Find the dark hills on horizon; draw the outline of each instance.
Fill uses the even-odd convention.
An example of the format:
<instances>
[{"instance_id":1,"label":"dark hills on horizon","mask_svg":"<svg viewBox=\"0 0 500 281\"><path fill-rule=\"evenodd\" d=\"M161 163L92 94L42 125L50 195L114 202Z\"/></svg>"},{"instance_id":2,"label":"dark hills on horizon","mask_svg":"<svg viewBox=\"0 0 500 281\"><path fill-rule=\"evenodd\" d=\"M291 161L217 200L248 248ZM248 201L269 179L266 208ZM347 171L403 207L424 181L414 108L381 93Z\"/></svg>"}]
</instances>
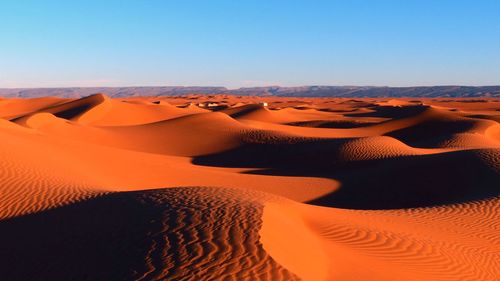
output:
<instances>
[{"instance_id":1,"label":"dark hills on horizon","mask_svg":"<svg viewBox=\"0 0 500 281\"><path fill-rule=\"evenodd\" d=\"M57 88L0 88L0 96L10 98L32 98L46 96L55 96L67 98L78 98L88 96L97 93L104 93L111 97L152 96L174 96L194 94L206 94L210 95L219 94L246 96L272 96L295 97L500 97L500 86L435 86L401 87L359 86L311 86L289 87L274 86L264 87L254 87L234 89L230 89L223 87L155 86L146 86L142 87L79 87Z\"/></svg>"}]
</instances>

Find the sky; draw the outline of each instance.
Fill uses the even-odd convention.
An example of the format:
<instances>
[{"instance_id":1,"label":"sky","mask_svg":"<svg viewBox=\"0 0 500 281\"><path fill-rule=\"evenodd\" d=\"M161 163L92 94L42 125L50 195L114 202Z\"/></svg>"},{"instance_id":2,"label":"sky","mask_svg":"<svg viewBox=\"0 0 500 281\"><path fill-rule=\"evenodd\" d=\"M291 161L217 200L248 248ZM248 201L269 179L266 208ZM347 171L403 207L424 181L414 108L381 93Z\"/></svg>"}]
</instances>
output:
<instances>
[{"instance_id":1,"label":"sky","mask_svg":"<svg viewBox=\"0 0 500 281\"><path fill-rule=\"evenodd\" d=\"M276 85L288 86L311 85L354 85L395 86L451 85L500 85L500 0L332 0L328 1L260 0L197 1L181 0L129 0L44 1L0 0L0 88L34 87L147 86L225 86L231 88Z\"/></svg>"}]
</instances>

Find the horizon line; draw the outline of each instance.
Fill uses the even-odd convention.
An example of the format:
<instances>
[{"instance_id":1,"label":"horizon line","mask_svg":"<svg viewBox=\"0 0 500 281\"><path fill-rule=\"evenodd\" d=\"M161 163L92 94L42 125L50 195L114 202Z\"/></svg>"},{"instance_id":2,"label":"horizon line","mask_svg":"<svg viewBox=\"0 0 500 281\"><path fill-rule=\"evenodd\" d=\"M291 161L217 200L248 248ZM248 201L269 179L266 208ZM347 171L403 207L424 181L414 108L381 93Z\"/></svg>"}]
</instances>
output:
<instances>
[{"instance_id":1,"label":"horizon line","mask_svg":"<svg viewBox=\"0 0 500 281\"><path fill-rule=\"evenodd\" d=\"M0 87L0 89L5 90L35 89L64 89L81 88L85 89L98 88L160 88L164 87L177 88L224 88L227 90L238 90L242 89L263 88L277 87L282 88L290 88L313 87L359 87L382 88L413 88L436 87L473 87L477 88L482 87L500 87L500 84L479 85L451 84L418 85L406 86L377 85L332 85L310 84L308 85L291 86L273 85L255 86L232 88L225 86L214 86L186 85L156 85L150 86L146 85L134 86L126 85L128 86L60 86L46 87L48 86L40 87Z\"/></svg>"}]
</instances>

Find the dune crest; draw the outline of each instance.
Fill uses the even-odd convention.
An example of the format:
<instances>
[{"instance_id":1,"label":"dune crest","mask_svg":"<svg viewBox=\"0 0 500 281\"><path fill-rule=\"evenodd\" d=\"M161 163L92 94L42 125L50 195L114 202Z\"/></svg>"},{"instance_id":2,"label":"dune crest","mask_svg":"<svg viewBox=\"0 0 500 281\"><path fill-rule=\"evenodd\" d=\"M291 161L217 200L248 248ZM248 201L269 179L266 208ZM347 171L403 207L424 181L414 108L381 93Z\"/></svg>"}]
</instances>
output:
<instances>
[{"instance_id":1,"label":"dune crest","mask_svg":"<svg viewBox=\"0 0 500 281\"><path fill-rule=\"evenodd\" d=\"M321 241L306 225L302 220L301 215L293 207L287 206L291 203L276 203L270 202L264 205L264 211L262 216L263 224L260 230L260 240L263 244L264 249L278 262L283 266L300 277L303 281L323 280L327 280L329 272L329 263L327 255L322 246Z\"/></svg>"}]
</instances>

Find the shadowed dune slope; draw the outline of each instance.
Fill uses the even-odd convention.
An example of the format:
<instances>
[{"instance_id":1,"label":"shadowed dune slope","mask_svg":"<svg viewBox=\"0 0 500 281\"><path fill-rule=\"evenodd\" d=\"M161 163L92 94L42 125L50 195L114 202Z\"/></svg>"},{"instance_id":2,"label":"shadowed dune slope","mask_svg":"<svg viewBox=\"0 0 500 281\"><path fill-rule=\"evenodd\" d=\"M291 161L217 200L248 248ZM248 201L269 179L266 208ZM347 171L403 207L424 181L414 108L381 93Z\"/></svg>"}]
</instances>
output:
<instances>
[{"instance_id":1,"label":"shadowed dune slope","mask_svg":"<svg viewBox=\"0 0 500 281\"><path fill-rule=\"evenodd\" d=\"M25 120L19 118L18 123L27 123L33 128L27 128L5 120L0 120L0 134L2 142L0 149L0 167L3 171L0 175L0 218L12 217L45 210L108 192L161 187L171 187L187 185L207 185L254 189L278 194L295 200L306 201L322 196L334 190L339 185L335 180L313 177L264 176L249 174L241 174L242 169L231 169L202 167L193 165L190 158L178 157L127 150L90 143L85 141L65 138L60 135L47 135L34 128L45 128L52 126L70 126L77 130L83 127L70 124L65 120L48 113L37 113Z\"/></svg>"},{"instance_id":2,"label":"shadowed dune slope","mask_svg":"<svg viewBox=\"0 0 500 281\"><path fill-rule=\"evenodd\" d=\"M267 195L248 191L203 187L188 187L158 190L111 194L72 205L30 216L0 222L2 237L0 244L0 275L7 280L291 280L299 280L296 276L275 262L264 250L259 239L263 203ZM32 234L32 229L37 229L36 240Z\"/></svg>"},{"instance_id":3,"label":"shadowed dune slope","mask_svg":"<svg viewBox=\"0 0 500 281\"><path fill-rule=\"evenodd\" d=\"M361 209L386 209L416 207L481 199L500 194L500 182L499 169L500 151L496 149L486 149L443 152L431 150L413 149L389 137L379 137L374 140L370 138L351 141L306 142L300 144L244 146L234 150L213 155L195 158L194 164L213 166L259 168L245 173L264 175L314 176L334 179L340 181L340 187L331 193L310 201L309 203L326 206Z\"/></svg>"},{"instance_id":4,"label":"shadowed dune slope","mask_svg":"<svg viewBox=\"0 0 500 281\"><path fill-rule=\"evenodd\" d=\"M64 102L59 101L56 105L50 106L41 106L44 101L48 104L48 101L57 102L50 100L30 101L33 105L31 112L44 112L51 113L58 117L84 124L90 124L96 126L117 126L136 125L155 122L191 114L200 113L200 110L189 108L180 108L164 102L157 104L146 102L136 102L124 100L113 100L103 94L96 94L91 96L72 101ZM30 113L26 108L23 112ZM21 109L16 110L21 111Z\"/></svg>"},{"instance_id":5,"label":"shadowed dune slope","mask_svg":"<svg viewBox=\"0 0 500 281\"><path fill-rule=\"evenodd\" d=\"M44 108L67 102L67 100L65 99L54 97L42 97L40 98L35 98L27 100L25 99L0 99L0 118L11 119L33 112L40 109L40 108Z\"/></svg>"},{"instance_id":6,"label":"shadowed dune slope","mask_svg":"<svg viewBox=\"0 0 500 281\"><path fill-rule=\"evenodd\" d=\"M185 156L205 154L223 150L238 145L240 141L239 134L248 128L241 124L221 113L208 113L192 115L151 123L140 125L124 126L98 127L78 124L73 122L61 122L65 119L54 117L50 117L48 113L38 113L14 120L21 125L37 129L41 132L53 136L120 148L146 152Z\"/></svg>"},{"instance_id":7,"label":"shadowed dune slope","mask_svg":"<svg viewBox=\"0 0 500 281\"><path fill-rule=\"evenodd\" d=\"M409 124L405 127L386 133L387 135L395 137L412 146L419 147L459 147L463 148L468 147L482 147L487 146L500 147L500 139L498 139L496 134L485 135L486 131L497 130L498 123L494 121L477 119L458 116L432 109L421 122ZM457 144L457 138L461 140Z\"/></svg>"},{"instance_id":8,"label":"shadowed dune slope","mask_svg":"<svg viewBox=\"0 0 500 281\"><path fill-rule=\"evenodd\" d=\"M323 197L314 200L309 203L336 207L362 209L384 209L416 207L484 199L500 195L500 179L498 165L500 158L500 151L496 149L489 150L470 150L418 156L408 156L353 163L338 167L331 176L339 180L343 185L337 191Z\"/></svg>"},{"instance_id":9,"label":"shadowed dune slope","mask_svg":"<svg viewBox=\"0 0 500 281\"><path fill-rule=\"evenodd\" d=\"M106 95L102 94L97 94L90 96L61 104L49 107L41 110L43 112L53 113L56 117L72 120L82 123L90 123L100 118L108 112L112 105L112 102Z\"/></svg>"}]
</instances>

